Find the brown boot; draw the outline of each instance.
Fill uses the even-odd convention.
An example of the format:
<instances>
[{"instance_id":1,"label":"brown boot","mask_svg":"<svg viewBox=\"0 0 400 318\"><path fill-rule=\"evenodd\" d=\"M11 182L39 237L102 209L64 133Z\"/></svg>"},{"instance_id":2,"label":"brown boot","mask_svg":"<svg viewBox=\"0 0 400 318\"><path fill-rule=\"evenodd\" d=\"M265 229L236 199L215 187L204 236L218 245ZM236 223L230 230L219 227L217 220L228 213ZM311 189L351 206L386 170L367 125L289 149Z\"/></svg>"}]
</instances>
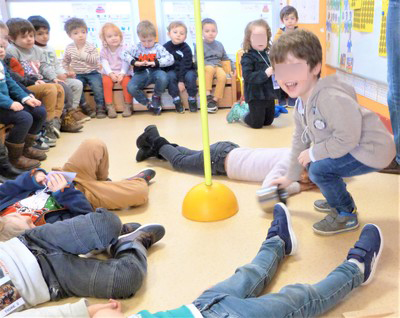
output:
<instances>
[{"instance_id":1,"label":"brown boot","mask_svg":"<svg viewBox=\"0 0 400 318\"><path fill-rule=\"evenodd\" d=\"M30 159L23 156L24 144L16 144L10 143L6 141L5 143L7 147L8 151L9 160L12 165L17 168L23 170L30 170L36 168L40 166L40 162L37 160Z\"/></svg>"},{"instance_id":2,"label":"brown boot","mask_svg":"<svg viewBox=\"0 0 400 318\"><path fill-rule=\"evenodd\" d=\"M113 105L114 104L106 104L106 108L108 117L111 118L117 118L117 114L115 109Z\"/></svg>"},{"instance_id":3,"label":"brown boot","mask_svg":"<svg viewBox=\"0 0 400 318\"><path fill-rule=\"evenodd\" d=\"M132 114L133 105L132 104L124 103L124 109L122 115L124 117L130 117Z\"/></svg>"},{"instance_id":4,"label":"brown boot","mask_svg":"<svg viewBox=\"0 0 400 318\"><path fill-rule=\"evenodd\" d=\"M28 158L37 160L42 161L46 159L47 157L45 151L37 149L32 147L35 141L36 137L35 135L29 134L26 137L23 151L23 155Z\"/></svg>"},{"instance_id":5,"label":"brown boot","mask_svg":"<svg viewBox=\"0 0 400 318\"><path fill-rule=\"evenodd\" d=\"M86 121L90 121L91 118L90 117L86 115L78 109L74 109L70 111L72 111L72 115L76 122L80 124L86 122Z\"/></svg>"},{"instance_id":6,"label":"brown boot","mask_svg":"<svg viewBox=\"0 0 400 318\"><path fill-rule=\"evenodd\" d=\"M80 131L83 127L83 125L76 122L76 121L73 116L73 110L68 112L67 112L62 120L61 129L62 132L76 132Z\"/></svg>"}]
</instances>

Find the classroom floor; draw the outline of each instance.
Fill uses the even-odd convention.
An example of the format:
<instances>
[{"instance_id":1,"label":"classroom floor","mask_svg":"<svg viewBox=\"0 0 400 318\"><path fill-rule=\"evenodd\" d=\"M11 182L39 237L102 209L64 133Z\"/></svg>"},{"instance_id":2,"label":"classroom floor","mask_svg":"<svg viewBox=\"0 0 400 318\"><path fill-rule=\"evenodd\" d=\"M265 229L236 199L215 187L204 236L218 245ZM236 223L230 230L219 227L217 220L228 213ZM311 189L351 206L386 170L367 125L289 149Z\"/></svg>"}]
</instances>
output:
<instances>
[{"instance_id":1,"label":"classroom floor","mask_svg":"<svg viewBox=\"0 0 400 318\"><path fill-rule=\"evenodd\" d=\"M145 309L152 312L171 309L190 303L205 289L230 276L236 268L250 261L255 255L268 230L273 215L261 211L254 195L261 184L228 180L225 176L213 179L228 186L235 194L239 203L239 211L235 216L219 222L207 223L194 222L184 218L180 211L185 194L194 186L204 181L202 177L173 171L167 163L156 159L139 163L135 161L137 137L148 124L156 124L162 136L175 143L196 149L202 149L200 113L178 114L172 111L167 111L157 117L145 112L138 112L129 118L92 120L86 124L82 133L74 134L63 133L56 147L50 150L49 157L43 164L44 169L60 166L85 138L100 138L107 144L110 156L110 177L114 180L128 177L145 168L153 168L158 173L150 186L149 203L143 206L115 212L124 222L161 223L166 227L166 236L148 251L148 274L141 289L133 298L122 301L124 314L132 314ZM392 312L393 317L400 316L399 305L399 177L395 175L372 173L367 175L348 179L348 187L358 205L360 224L375 223L381 227L384 236L385 246L376 275L371 284L358 289L323 317L340 317L346 312L369 310L383 313ZM295 283L317 283L345 259L347 253L359 236L360 229L348 233L325 237L313 233L312 224L323 218L324 214L313 209L313 201L323 197L318 191L300 193L289 199L288 204L299 245L298 254L285 259L265 293L277 292L285 285ZM247 147L290 147L293 125L292 112L275 120L273 126L258 130L251 129L239 124L228 124L225 119L228 109L209 115L210 142L229 140ZM103 300L89 299L91 303L107 302ZM69 298L59 303L75 301Z\"/></svg>"}]
</instances>

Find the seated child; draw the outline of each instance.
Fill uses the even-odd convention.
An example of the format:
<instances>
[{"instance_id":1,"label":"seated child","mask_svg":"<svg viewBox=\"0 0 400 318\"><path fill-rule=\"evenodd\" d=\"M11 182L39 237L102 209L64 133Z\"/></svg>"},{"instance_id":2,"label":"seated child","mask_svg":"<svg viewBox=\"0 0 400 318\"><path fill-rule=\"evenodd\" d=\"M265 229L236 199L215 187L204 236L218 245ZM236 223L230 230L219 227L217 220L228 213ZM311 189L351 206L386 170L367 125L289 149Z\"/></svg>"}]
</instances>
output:
<instances>
[{"instance_id":1,"label":"seated child","mask_svg":"<svg viewBox=\"0 0 400 318\"><path fill-rule=\"evenodd\" d=\"M121 58L121 54L125 49L123 45L123 35L121 30L114 23L107 23L102 26L100 37L103 43L103 46L100 53L100 59L102 67L104 95L108 116L110 118L116 118L117 114L113 105L113 87L115 83L119 83L122 86L125 104L124 105L124 110L122 114L123 117L129 117L132 115L133 107L133 97L128 93L127 86L131 78L129 75L130 71L130 64Z\"/></svg>"},{"instance_id":2,"label":"seated child","mask_svg":"<svg viewBox=\"0 0 400 318\"><path fill-rule=\"evenodd\" d=\"M82 82L74 78L67 77L67 72L62 66L58 58L54 49L48 45L50 37L50 26L47 20L40 16L32 16L27 19L31 22L35 29L35 45L36 45L43 50L47 58L47 62L53 69L60 81L59 84L62 85L65 93L65 111L72 112L72 116L78 124L80 124L90 120L90 118L78 110L83 88Z\"/></svg>"},{"instance_id":3,"label":"seated child","mask_svg":"<svg viewBox=\"0 0 400 318\"><path fill-rule=\"evenodd\" d=\"M7 21L7 25L9 30L9 37L12 43L7 48L7 53L16 58L21 63L24 72L37 77L36 86L45 85L50 86L50 89L56 92L56 99L49 103L45 104L47 115L45 126L46 134L49 138L53 139L60 136L61 122L61 117L64 107L64 91L56 74L47 62L45 54L39 47L35 46L34 39L35 30L32 24L27 20L19 18L12 18ZM43 90L41 87L37 88L33 85L28 88L35 94Z\"/></svg>"},{"instance_id":4,"label":"seated child","mask_svg":"<svg viewBox=\"0 0 400 318\"><path fill-rule=\"evenodd\" d=\"M96 104L96 111L92 110L85 100L84 93L82 92L80 103L83 112L92 118L107 118L103 92L102 77L99 72L100 68L99 58L99 54L95 46L87 41L87 25L83 19L75 18L70 18L65 22L64 29L73 42L66 47L63 59L63 66L67 73L67 77L71 78L75 78L81 81L84 87L89 85L93 93Z\"/></svg>"},{"instance_id":5,"label":"seated child","mask_svg":"<svg viewBox=\"0 0 400 318\"><path fill-rule=\"evenodd\" d=\"M262 182L262 187L269 187L274 179L278 178L285 175L289 166L290 152L290 148L266 148L262 149L240 148L238 145L228 141L218 142L210 146L211 158L211 169L213 175L227 175L230 179L246 181ZM139 162L148 158L157 156L169 161L175 170L189 173L204 174L204 162L203 151L197 151L169 143L165 138L160 137L156 125L152 125L145 128L144 133L137 138L137 145L139 150L135 159ZM315 187L309 180L306 175L302 175L298 182L295 182L287 189L289 194L292 194L311 189Z\"/></svg>"},{"instance_id":6,"label":"seated child","mask_svg":"<svg viewBox=\"0 0 400 318\"><path fill-rule=\"evenodd\" d=\"M395 156L395 147L392 137L376 114L359 105L354 88L343 82L335 75L320 79L322 56L322 48L317 36L307 30L297 30L284 34L278 41L273 44L270 55L279 85L293 98L298 97L294 113L295 121L295 131L293 137L290 164L286 175L271 182L284 188L298 179L305 166L308 170L309 177L320 189L331 209L330 213L322 220L313 225L313 230L318 234L329 235L355 229L359 226L356 205L351 195L347 190L343 178L360 175L379 170L387 166Z\"/></svg>"},{"instance_id":7,"label":"seated child","mask_svg":"<svg viewBox=\"0 0 400 318\"><path fill-rule=\"evenodd\" d=\"M287 5L280 11L280 19L284 26L283 28L278 29L277 33L276 33L273 41L276 42L279 38L284 32L290 32L298 28L297 26L298 20L298 12L293 6ZM281 89L280 92L279 105L291 107L294 107L297 98L291 98L285 91Z\"/></svg>"},{"instance_id":8,"label":"seated child","mask_svg":"<svg viewBox=\"0 0 400 318\"><path fill-rule=\"evenodd\" d=\"M175 62L173 56L160 44L156 42L156 31L155 27L150 21L144 20L139 23L137 27L137 33L140 41L137 45L133 45L129 50L125 50L122 54L122 58L127 62L134 67L134 73L132 78L128 85L128 91L138 102L145 106L156 115L160 115L162 110L161 97L168 85L168 79L167 74L160 68L170 66ZM146 86L153 83L155 84L153 97L150 102L143 91Z\"/></svg>"},{"instance_id":9,"label":"seated child","mask_svg":"<svg viewBox=\"0 0 400 318\"><path fill-rule=\"evenodd\" d=\"M202 20L202 30L204 42L204 53L205 75L207 98L207 109L209 113L215 113L218 109L218 100L223 97L225 85L227 77L226 73L221 64L222 61L230 61L221 42L215 40L218 33L217 23L213 19L207 18ZM212 95L212 85L214 77L215 77L217 81L214 95Z\"/></svg>"},{"instance_id":10,"label":"seated child","mask_svg":"<svg viewBox=\"0 0 400 318\"><path fill-rule=\"evenodd\" d=\"M119 238L122 226L120 219L112 213L104 209L97 209L96 212L78 216L64 221L37 227L33 226L30 219L14 213L14 218L18 221L19 231L22 232L19 236L5 242L0 243L0 257L2 273L9 275L12 284L17 290L22 299L23 307L14 306L20 310L28 308L51 300L53 301L68 297L127 298L133 296L140 287L146 274L147 266L147 250L164 236L166 230L160 225L155 224L140 227L133 232ZM95 250L100 251L109 249L110 259L105 260L91 259L80 257L79 254L85 254ZM0 217L2 229L6 225Z\"/></svg>"},{"instance_id":11,"label":"seated child","mask_svg":"<svg viewBox=\"0 0 400 318\"><path fill-rule=\"evenodd\" d=\"M280 264L286 256L293 255L297 252L297 241L292 224L289 211L283 203L275 204L273 219L266 238L252 262L238 268L231 277L207 289L195 300L191 303L172 310L162 311L152 314L148 310L143 310L136 314L129 314L130 318L174 317L199 318L230 317L255 318L264 317L282 318L287 317L312 317L321 316L344 299L353 290L361 286L369 284L374 276L383 246L383 238L379 227L373 224L366 225L361 232L360 236L354 247L349 250L345 261L334 270L323 280L315 284L298 284L288 285L281 289L279 293L262 294L265 288L270 283ZM88 306L84 299L73 304L35 309L15 314L9 317L34 316L57 316L70 317L72 313L77 316L98 318L103 317L111 317L115 318L126 317L121 310L121 303L115 300L110 300L108 304L94 305Z\"/></svg>"},{"instance_id":12,"label":"seated child","mask_svg":"<svg viewBox=\"0 0 400 318\"><path fill-rule=\"evenodd\" d=\"M197 74L193 62L193 55L191 49L187 43L185 42L187 34L187 27L183 22L175 21L168 26L168 34L171 40L164 44L165 49L174 56L174 64L164 69L167 73L169 82L168 87L168 91L172 98L175 106L178 113L184 113L184 108L180 96L180 92L183 92L186 88L188 95L189 110L192 112L197 112L197 103L196 99L197 91L197 82L196 84Z\"/></svg>"},{"instance_id":13,"label":"seated child","mask_svg":"<svg viewBox=\"0 0 400 318\"><path fill-rule=\"evenodd\" d=\"M275 113L275 92L272 79L273 71L268 54L270 47L271 30L267 22L263 19L259 19L251 22L246 26L243 47L244 53L241 59L242 70L242 74L244 81L244 92L245 100L249 106L249 112L246 114L240 104L238 103L233 106L227 117L227 122L239 121L243 121L249 126L253 128L261 128L267 125L271 125L274 119Z\"/></svg>"}]
</instances>

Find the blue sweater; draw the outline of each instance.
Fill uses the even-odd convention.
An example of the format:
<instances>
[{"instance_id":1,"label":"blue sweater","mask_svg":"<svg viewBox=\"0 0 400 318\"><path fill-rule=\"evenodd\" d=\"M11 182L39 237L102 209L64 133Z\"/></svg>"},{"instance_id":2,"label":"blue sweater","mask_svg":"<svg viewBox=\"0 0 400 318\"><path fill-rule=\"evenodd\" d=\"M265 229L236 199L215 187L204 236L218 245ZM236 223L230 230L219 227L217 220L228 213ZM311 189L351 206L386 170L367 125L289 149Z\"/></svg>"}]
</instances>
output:
<instances>
[{"instance_id":1,"label":"blue sweater","mask_svg":"<svg viewBox=\"0 0 400 318\"><path fill-rule=\"evenodd\" d=\"M26 92L20 88L18 84L12 79L7 69L7 68L3 62L1 62L0 69L0 108L6 109L10 109L11 106L14 101L22 102L22 99L29 96Z\"/></svg>"}]
</instances>

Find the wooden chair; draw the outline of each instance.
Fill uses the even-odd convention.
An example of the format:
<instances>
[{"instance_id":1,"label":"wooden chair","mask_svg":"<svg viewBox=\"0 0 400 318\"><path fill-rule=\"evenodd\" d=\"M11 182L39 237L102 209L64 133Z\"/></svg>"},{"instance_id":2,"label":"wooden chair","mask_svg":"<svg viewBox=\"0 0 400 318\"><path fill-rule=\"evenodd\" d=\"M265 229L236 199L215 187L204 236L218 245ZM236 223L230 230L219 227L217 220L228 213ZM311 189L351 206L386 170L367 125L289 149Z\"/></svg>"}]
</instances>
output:
<instances>
[{"instance_id":1,"label":"wooden chair","mask_svg":"<svg viewBox=\"0 0 400 318\"><path fill-rule=\"evenodd\" d=\"M244 97L244 82L242 74L241 59L244 53L243 49L241 49L237 51L236 56L236 67L237 79L239 80L240 86L241 99L245 98Z\"/></svg>"}]
</instances>

